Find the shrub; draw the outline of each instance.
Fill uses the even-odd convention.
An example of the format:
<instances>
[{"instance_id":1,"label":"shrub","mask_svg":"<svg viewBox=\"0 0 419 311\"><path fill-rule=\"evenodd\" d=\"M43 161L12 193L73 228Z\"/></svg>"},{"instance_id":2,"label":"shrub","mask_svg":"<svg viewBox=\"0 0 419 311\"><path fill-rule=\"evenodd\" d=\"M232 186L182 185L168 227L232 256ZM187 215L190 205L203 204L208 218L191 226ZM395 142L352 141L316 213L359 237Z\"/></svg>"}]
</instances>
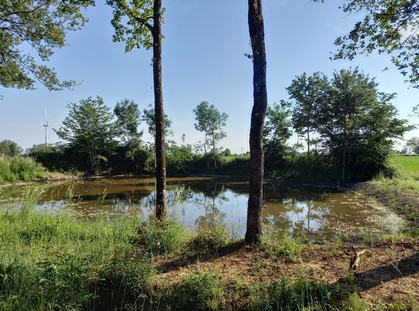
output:
<instances>
[{"instance_id":1,"label":"shrub","mask_svg":"<svg viewBox=\"0 0 419 311\"><path fill-rule=\"evenodd\" d=\"M45 179L48 175L45 168L30 157L22 157L18 156L12 157L4 156L0 156L0 182L14 182L19 180L28 181L32 181L38 179Z\"/></svg>"}]
</instances>

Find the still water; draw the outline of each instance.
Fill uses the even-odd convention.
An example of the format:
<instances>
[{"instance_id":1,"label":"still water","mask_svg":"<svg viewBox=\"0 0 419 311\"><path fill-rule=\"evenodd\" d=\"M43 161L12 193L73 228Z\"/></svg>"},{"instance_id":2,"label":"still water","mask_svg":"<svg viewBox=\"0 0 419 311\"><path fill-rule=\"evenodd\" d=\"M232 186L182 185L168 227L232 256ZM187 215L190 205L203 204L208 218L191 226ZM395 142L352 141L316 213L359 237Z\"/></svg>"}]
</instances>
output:
<instances>
[{"instance_id":1,"label":"still water","mask_svg":"<svg viewBox=\"0 0 419 311\"><path fill-rule=\"evenodd\" d=\"M402 220L369 198L350 192L342 192L332 188L290 188L266 183L264 187L264 202L262 214L265 227L282 229L293 234L299 234L310 240L334 239L340 236L353 237L399 231L403 225ZM63 210L71 212L80 217L96 217L102 214L109 218L119 215L132 215L146 220L154 216L155 183L153 178L108 178L77 181L73 181L45 184L42 188L42 194L35 207L42 210ZM248 182L207 178L168 178L167 183L167 197L168 215L189 227L194 228L203 223L222 222L226 224L230 233L236 237L244 236L246 221L248 194ZM16 206L21 196L25 196L30 186L22 186L4 187L0 189L0 205L11 206L10 197L14 197Z\"/></svg>"}]
</instances>

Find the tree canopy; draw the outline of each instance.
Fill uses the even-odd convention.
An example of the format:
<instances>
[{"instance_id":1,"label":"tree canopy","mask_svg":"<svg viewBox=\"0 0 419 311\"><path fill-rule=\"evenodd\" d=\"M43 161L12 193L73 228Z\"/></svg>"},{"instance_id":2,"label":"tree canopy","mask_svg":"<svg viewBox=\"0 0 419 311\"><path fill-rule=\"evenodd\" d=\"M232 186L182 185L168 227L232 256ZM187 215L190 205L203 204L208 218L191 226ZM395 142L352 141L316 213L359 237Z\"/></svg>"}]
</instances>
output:
<instances>
[{"instance_id":1,"label":"tree canopy","mask_svg":"<svg viewBox=\"0 0 419 311\"><path fill-rule=\"evenodd\" d=\"M331 79L317 72L313 76L322 76L322 83L314 84L309 84L307 79L305 84L301 85L300 91L305 93L308 87L316 89L311 92L322 95L316 98L316 105L312 107L311 115L315 116L312 125L312 130L317 136L324 151L330 155L341 169L341 180L354 179L369 179L385 167L385 161L390 152L395 139L402 138L404 133L414 127L407 124L407 120L397 118L397 110L391 102L397 94L389 94L378 91L378 84L368 76L357 69L335 71ZM295 81L302 81L301 77L297 77ZM298 88L292 90L298 93ZM299 111L294 109L294 113Z\"/></svg>"},{"instance_id":2,"label":"tree canopy","mask_svg":"<svg viewBox=\"0 0 419 311\"><path fill-rule=\"evenodd\" d=\"M363 19L355 24L353 29L347 34L336 39L335 44L340 48L334 56L335 59L347 58L351 60L358 54L374 52L392 54L391 59L394 64L414 87L419 87L419 34L418 30L419 22L419 2L415 0L400 0L396 1L384 0L347 0L342 7L344 13L361 13Z\"/></svg>"},{"instance_id":3,"label":"tree canopy","mask_svg":"<svg viewBox=\"0 0 419 311\"><path fill-rule=\"evenodd\" d=\"M137 104L133 101L128 99L124 99L116 104L114 108L114 113L117 118L117 123L118 133L122 140L126 145L137 145L143 133L140 131L138 129L141 119L141 113Z\"/></svg>"},{"instance_id":4,"label":"tree canopy","mask_svg":"<svg viewBox=\"0 0 419 311\"><path fill-rule=\"evenodd\" d=\"M219 112L217 108L212 104L211 105L206 101L202 101L193 111L195 115L195 120L198 122L193 124L197 130L205 133L204 151L209 150L206 148L210 148L212 153L216 153L216 149L217 145L222 139L226 137L226 133L222 129L222 127L226 126L226 122L228 118L228 114Z\"/></svg>"},{"instance_id":5,"label":"tree canopy","mask_svg":"<svg viewBox=\"0 0 419 311\"><path fill-rule=\"evenodd\" d=\"M4 140L0 142L0 155L9 156L11 157L20 155L21 154L23 150L16 142L9 140Z\"/></svg>"},{"instance_id":6,"label":"tree canopy","mask_svg":"<svg viewBox=\"0 0 419 311\"><path fill-rule=\"evenodd\" d=\"M59 81L54 69L44 65L54 53L54 49L63 47L66 43L65 38L66 32L76 30L82 27L88 19L82 15L81 9L94 3L90 0L65 1L51 0L47 1L31 0L11 0L7 1L0 1L0 85L7 87L30 89L34 88L37 80L51 90L56 90L75 85L75 81Z\"/></svg>"},{"instance_id":7,"label":"tree canopy","mask_svg":"<svg viewBox=\"0 0 419 311\"><path fill-rule=\"evenodd\" d=\"M67 105L69 112L68 116L64 120L61 127L55 131L58 137L67 141L71 147L86 156L89 167L92 173L97 168L100 160L106 160L103 153L107 150L111 150L115 137L117 133L115 123L114 116L110 108L105 105L102 98L98 96L96 99L90 97L82 100L78 103L71 103Z\"/></svg>"}]
</instances>

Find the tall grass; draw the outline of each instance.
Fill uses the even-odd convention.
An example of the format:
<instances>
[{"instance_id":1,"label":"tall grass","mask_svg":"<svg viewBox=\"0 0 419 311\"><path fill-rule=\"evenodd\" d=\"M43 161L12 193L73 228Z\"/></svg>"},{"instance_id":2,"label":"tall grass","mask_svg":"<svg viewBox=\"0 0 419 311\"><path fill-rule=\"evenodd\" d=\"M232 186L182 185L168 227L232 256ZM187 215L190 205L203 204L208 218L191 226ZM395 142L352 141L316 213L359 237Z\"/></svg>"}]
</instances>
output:
<instances>
[{"instance_id":1,"label":"tall grass","mask_svg":"<svg viewBox=\"0 0 419 311\"><path fill-rule=\"evenodd\" d=\"M5 210L0 215L0 310L79 310L99 294L91 288L97 288L103 278L115 277L119 273L124 281L124 287L134 288L132 279L126 275L138 277L135 282L139 283L138 278L142 278L142 284L154 273L151 263L146 260L137 260L136 265L128 266L131 259L136 257L131 253L132 249L131 241L136 234L139 224L137 219L121 219L110 222L105 220L96 220L91 222L76 220L64 215L56 215L36 211L27 205L18 210ZM126 264L131 270L125 268Z\"/></svg>"},{"instance_id":2,"label":"tall grass","mask_svg":"<svg viewBox=\"0 0 419 311\"><path fill-rule=\"evenodd\" d=\"M13 157L5 156L0 156L0 182L15 182L19 180L27 181L31 181L39 179L45 179L48 175L46 169L40 164L33 159L29 157L23 157L17 156Z\"/></svg>"},{"instance_id":3,"label":"tall grass","mask_svg":"<svg viewBox=\"0 0 419 311\"><path fill-rule=\"evenodd\" d=\"M252 310L275 310L288 311L311 310L339 310L336 303L331 299L336 299L338 292L332 289L325 283L305 274L301 274L294 279L286 277L282 277L274 281L268 285L256 287L252 296Z\"/></svg>"}]
</instances>

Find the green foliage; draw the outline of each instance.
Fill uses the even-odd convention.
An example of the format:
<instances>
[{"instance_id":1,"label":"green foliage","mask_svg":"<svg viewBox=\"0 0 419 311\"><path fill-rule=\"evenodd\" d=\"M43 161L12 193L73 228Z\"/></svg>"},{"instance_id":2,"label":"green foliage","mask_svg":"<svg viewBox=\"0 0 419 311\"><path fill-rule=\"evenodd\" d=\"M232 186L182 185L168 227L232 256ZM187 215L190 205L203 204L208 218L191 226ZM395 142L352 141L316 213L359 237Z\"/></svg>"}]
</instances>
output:
<instances>
[{"instance_id":1,"label":"green foliage","mask_svg":"<svg viewBox=\"0 0 419 311\"><path fill-rule=\"evenodd\" d=\"M7 156L12 157L19 156L22 152L23 151L21 147L18 146L18 144L10 140L4 140L0 142L0 156Z\"/></svg>"},{"instance_id":2,"label":"green foliage","mask_svg":"<svg viewBox=\"0 0 419 311\"><path fill-rule=\"evenodd\" d=\"M347 35L337 38L335 43L339 48L338 52L334 55L334 59L341 59L346 58L350 60L354 59L358 54L377 52L380 54L387 53L392 55L392 61L404 76L408 76L408 80L414 87L418 87L419 77L418 58L415 52L419 47L419 34L415 31L419 23L419 6L417 2L409 0L393 1L369 0L347 0L342 8L345 13L362 13L363 20L355 24L353 29Z\"/></svg>"},{"instance_id":3,"label":"green foliage","mask_svg":"<svg viewBox=\"0 0 419 311\"><path fill-rule=\"evenodd\" d=\"M131 100L125 99L122 101L118 102L114 108L114 113L117 118L116 124L118 135L124 144L132 146L134 148L139 145L140 139L143 133L138 131L138 128L141 120L140 115L140 111L137 104Z\"/></svg>"},{"instance_id":4,"label":"green foliage","mask_svg":"<svg viewBox=\"0 0 419 311\"><path fill-rule=\"evenodd\" d=\"M42 63L48 61L56 48L60 48L66 45L65 39L66 31L70 31L80 29L88 19L81 14L81 10L94 2L90 0L74 1L46 1L13 0L0 2L0 52L2 56L0 64L0 86L33 89L37 80L53 91L74 85L75 81L59 81L53 69L46 66ZM21 48L26 45L31 48Z\"/></svg>"},{"instance_id":5,"label":"green foliage","mask_svg":"<svg viewBox=\"0 0 419 311\"><path fill-rule=\"evenodd\" d=\"M165 221L163 222L157 221L151 222L144 222L139 225L137 231L138 235L135 239L136 244L144 247L146 251L153 256L164 255L182 250L185 246L188 235L186 231L179 223L172 221Z\"/></svg>"},{"instance_id":6,"label":"green foliage","mask_svg":"<svg viewBox=\"0 0 419 311\"><path fill-rule=\"evenodd\" d=\"M155 113L155 109L149 106L149 108L143 110L142 121L146 123L148 127L148 131L151 136L155 138L156 136L156 128ZM171 130L172 121L168 116L166 113L164 116L164 124L165 138L169 137L170 136L174 134Z\"/></svg>"},{"instance_id":7,"label":"green foliage","mask_svg":"<svg viewBox=\"0 0 419 311\"><path fill-rule=\"evenodd\" d=\"M35 145L25 151L27 155L35 159L50 171L56 171L75 172L85 170L84 160L81 158L79 153L63 144L57 144L53 146L51 145L45 146L45 144L41 144Z\"/></svg>"},{"instance_id":8,"label":"green foliage","mask_svg":"<svg viewBox=\"0 0 419 311\"><path fill-rule=\"evenodd\" d=\"M418 155L419 155L419 137L414 137L408 140L407 139L406 145L412 152Z\"/></svg>"},{"instance_id":9,"label":"green foliage","mask_svg":"<svg viewBox=\"0 0 419 311\"><path fill-rule=\"evenodd\" d=\"M285 169L284 165L285 163L284 158L288 151L287 141L292 135L290 128L291 124L289 118L290 113L287 109L290 104L282 100L280 103L274 103L273 106L268 106L264 131L264 142L265 164L265 168L268 167L274 169Z\"/></svg>"},{"instance_id":10,"label":"green foliage","mask_svg":"<svg viewBox=\"0 0 419 311\"><path fill-rule=\"evenodd\" d=\"M226 137L226 133L222 129L222 127L226 126L226 122L228 118L228 114L219 112L214 105L210 105L207 101L203 101L193 110L197 123L193 124L197 130L205 133L205 141L203 145L205 154L209 148L214 155L216 152L216 146L222 139Z\"/></svg>"},{"instance_id":11,"label":"green foliage","mask_svg":"<svg viewBox=\"0 0 419 311\"><path fill-rule=\"evenodd\" d=\"M182 281L181 284L176 287L176 291L178 299L177 306L176 306L178 310L212 310L221 309L222 303L222 298L225 291L224 286L217 271L211 271L205 270L197 273L190 273L185 276Z\"/></svg>"},{"instance_id":12,"label":"green foliage","mask_svg":"<svg viewBox=\"0 0 419 311\"><path fill-rule=\"evenodd\" d=\"M220 247L226 244L229 238L225 225L221 223L215 221L201 224L198 229L197 235L190 240L188 247L191 251L198 253L209 253L217 254Z\"/></svg>"},{"instance_id":13,"label":"green foliage","mask_svg":"<svg viewBox=\"0 0 419 311\"><path fill-rule=\"evenodd\" d=\"M39 195L39 190L27 194L28 200L20 211L12 210L3 210L0 215L0 239L2 246L0 253L0 272L2 276L0 280L0 305L2 310L46 310L58 308L64 310L78 310L87 305L95 294L92 290L100 281L101 277L109 271L121 271L117 269L129 264L130 252L132 248L131 241L136 234L137 220L115 220L111 222L105 220L85 221L76 220L64 215L57 215L35 211L30 207L30 201L34 201ZM148 278L154 272L150 265L146 266L139 260L135 267L128 267L125 275ZM140 281L130 280L138 285ZM145 268L149 270L140 275Z\"/></svg>"},{"instance_id":14,"label":"green foliage","mask_svg":"<svg viewBox=\"0 0 419 311\"><path fill-rule=\"evenodd\" d=\"M41 179L45 179L48 175L48 174L44 167L38 163L33 159L29 157L21 157L17 156L13 157L5 156L0 156L0 182L14 182L19 180L26 181L31 181Z\"/></svg>"},{"instance_id":15,"label":"green foliage","mask_svg":"<svg viewBox=\"0 0 419 311\"><path fill-rule=\"evenodd\" d=\"M289 234L278 229L274 230L268 228L266 234L262 237L261 242L261 247L265 252L267 256L272 257L280 257L287 261L293 262L297 261L305 245L299 238L292 238Z\"/></svg>"},{"instance_id":16,"label":"green foliage","mask_svg":"<svg viewBox=\"0 0 419 311\"><path fill-rule=\"evenodd\" d=\"M342 310L345 311L369 311L370 309L369 305L365 302L361 300L361 299L357 293L351 293L348 298L344 301Z\"/></svg>"},{"instance_id":17,"label":"green foliage","mask_svg":"<svg viewBox=\"0 0 419 311\"><path fill-rule=\"evenodd\" d=\"M112 150L115 144L114 139L117 135L116 126L113 115L109 107L105 105L103 100L100 96L95 99L90 97L77 103L71 103L67 105L70 114L65 118L61 127L55 131L58 137L69 142L70 146L84 156L85 160L89 167L91 173L95 172L99 168L100 158L104 156L105 151Z\"/></svg>"},{"instance_id":18,"label":"green foliage","mask_svg":"<svg viewBox=\"0 0 419 311\"><path fill-rule=\"evenodd\" d=\"M167 147L166 157L167 170L172 174L186 174L190 173L193 160L199 158L193 153L191 145L184 145L178 146L173 143Z\"/></svg>"},{"instance_id":19,"label":"green foliage","mask_svg":"<svg viewBox=\"0 0 419 311\"><path fill-rule=\"evenodd\" d=\"M285 311L306 310L337 310L338 308L333 307L332 297L337 295L329 288L327 284L312 277L302 273L295 279L290 279L287 277L282 277L267 286L264 285L255 289L256 293L252 295L252 310L281 310Z\"/></svg>"},{"instance_id":20,"label":"green foliage","mask_svg":"<svg viewBox=\"0 0 419 311\"><path fill-rule=\"evenodd\" d=\"M152 26L151 22L153 17L153 1L149 0L141 1L135 1L133 5L130 6L126 1L116 0L108 0L105 2L113 8L113 15L112 24L115 30L113 37L113 42L125 42L126 46L124 51L128 52L135 48L146 48L147 50L151 49L153 45ZM128 21L125 25L126 17Z\"/></svg>"},{"instance_id":21,"label":"green foliage","mask_svg":"<svg viewBox=\"0 0 419 311\"><path fill-rule=\"evenodd\" d=\"M397 119L397 109L390 103L394 98L396 94L387 94L378 91L376 82L356 69L354 70L343 70L334 73L332 79L328 79L324 76L317 73L312 76L313 83L304 75L293 81L292 87L288 88L296 102L295 104L297 108L303 104L298 101L305 99L305 94L310 93L316 94L315 101L309 108L314 119L310 119L309 132L316 133L319 137L319 143L323 151L332 157L334 167L340 170L340 181L357 181L368 180L385 168L385 163L395 139L402 137L405 132L411 130L412 126L407 125L407 120ZM300 114L300 109L293 109L293 120L297 119Z\"/></svg>"}]
</instances>

